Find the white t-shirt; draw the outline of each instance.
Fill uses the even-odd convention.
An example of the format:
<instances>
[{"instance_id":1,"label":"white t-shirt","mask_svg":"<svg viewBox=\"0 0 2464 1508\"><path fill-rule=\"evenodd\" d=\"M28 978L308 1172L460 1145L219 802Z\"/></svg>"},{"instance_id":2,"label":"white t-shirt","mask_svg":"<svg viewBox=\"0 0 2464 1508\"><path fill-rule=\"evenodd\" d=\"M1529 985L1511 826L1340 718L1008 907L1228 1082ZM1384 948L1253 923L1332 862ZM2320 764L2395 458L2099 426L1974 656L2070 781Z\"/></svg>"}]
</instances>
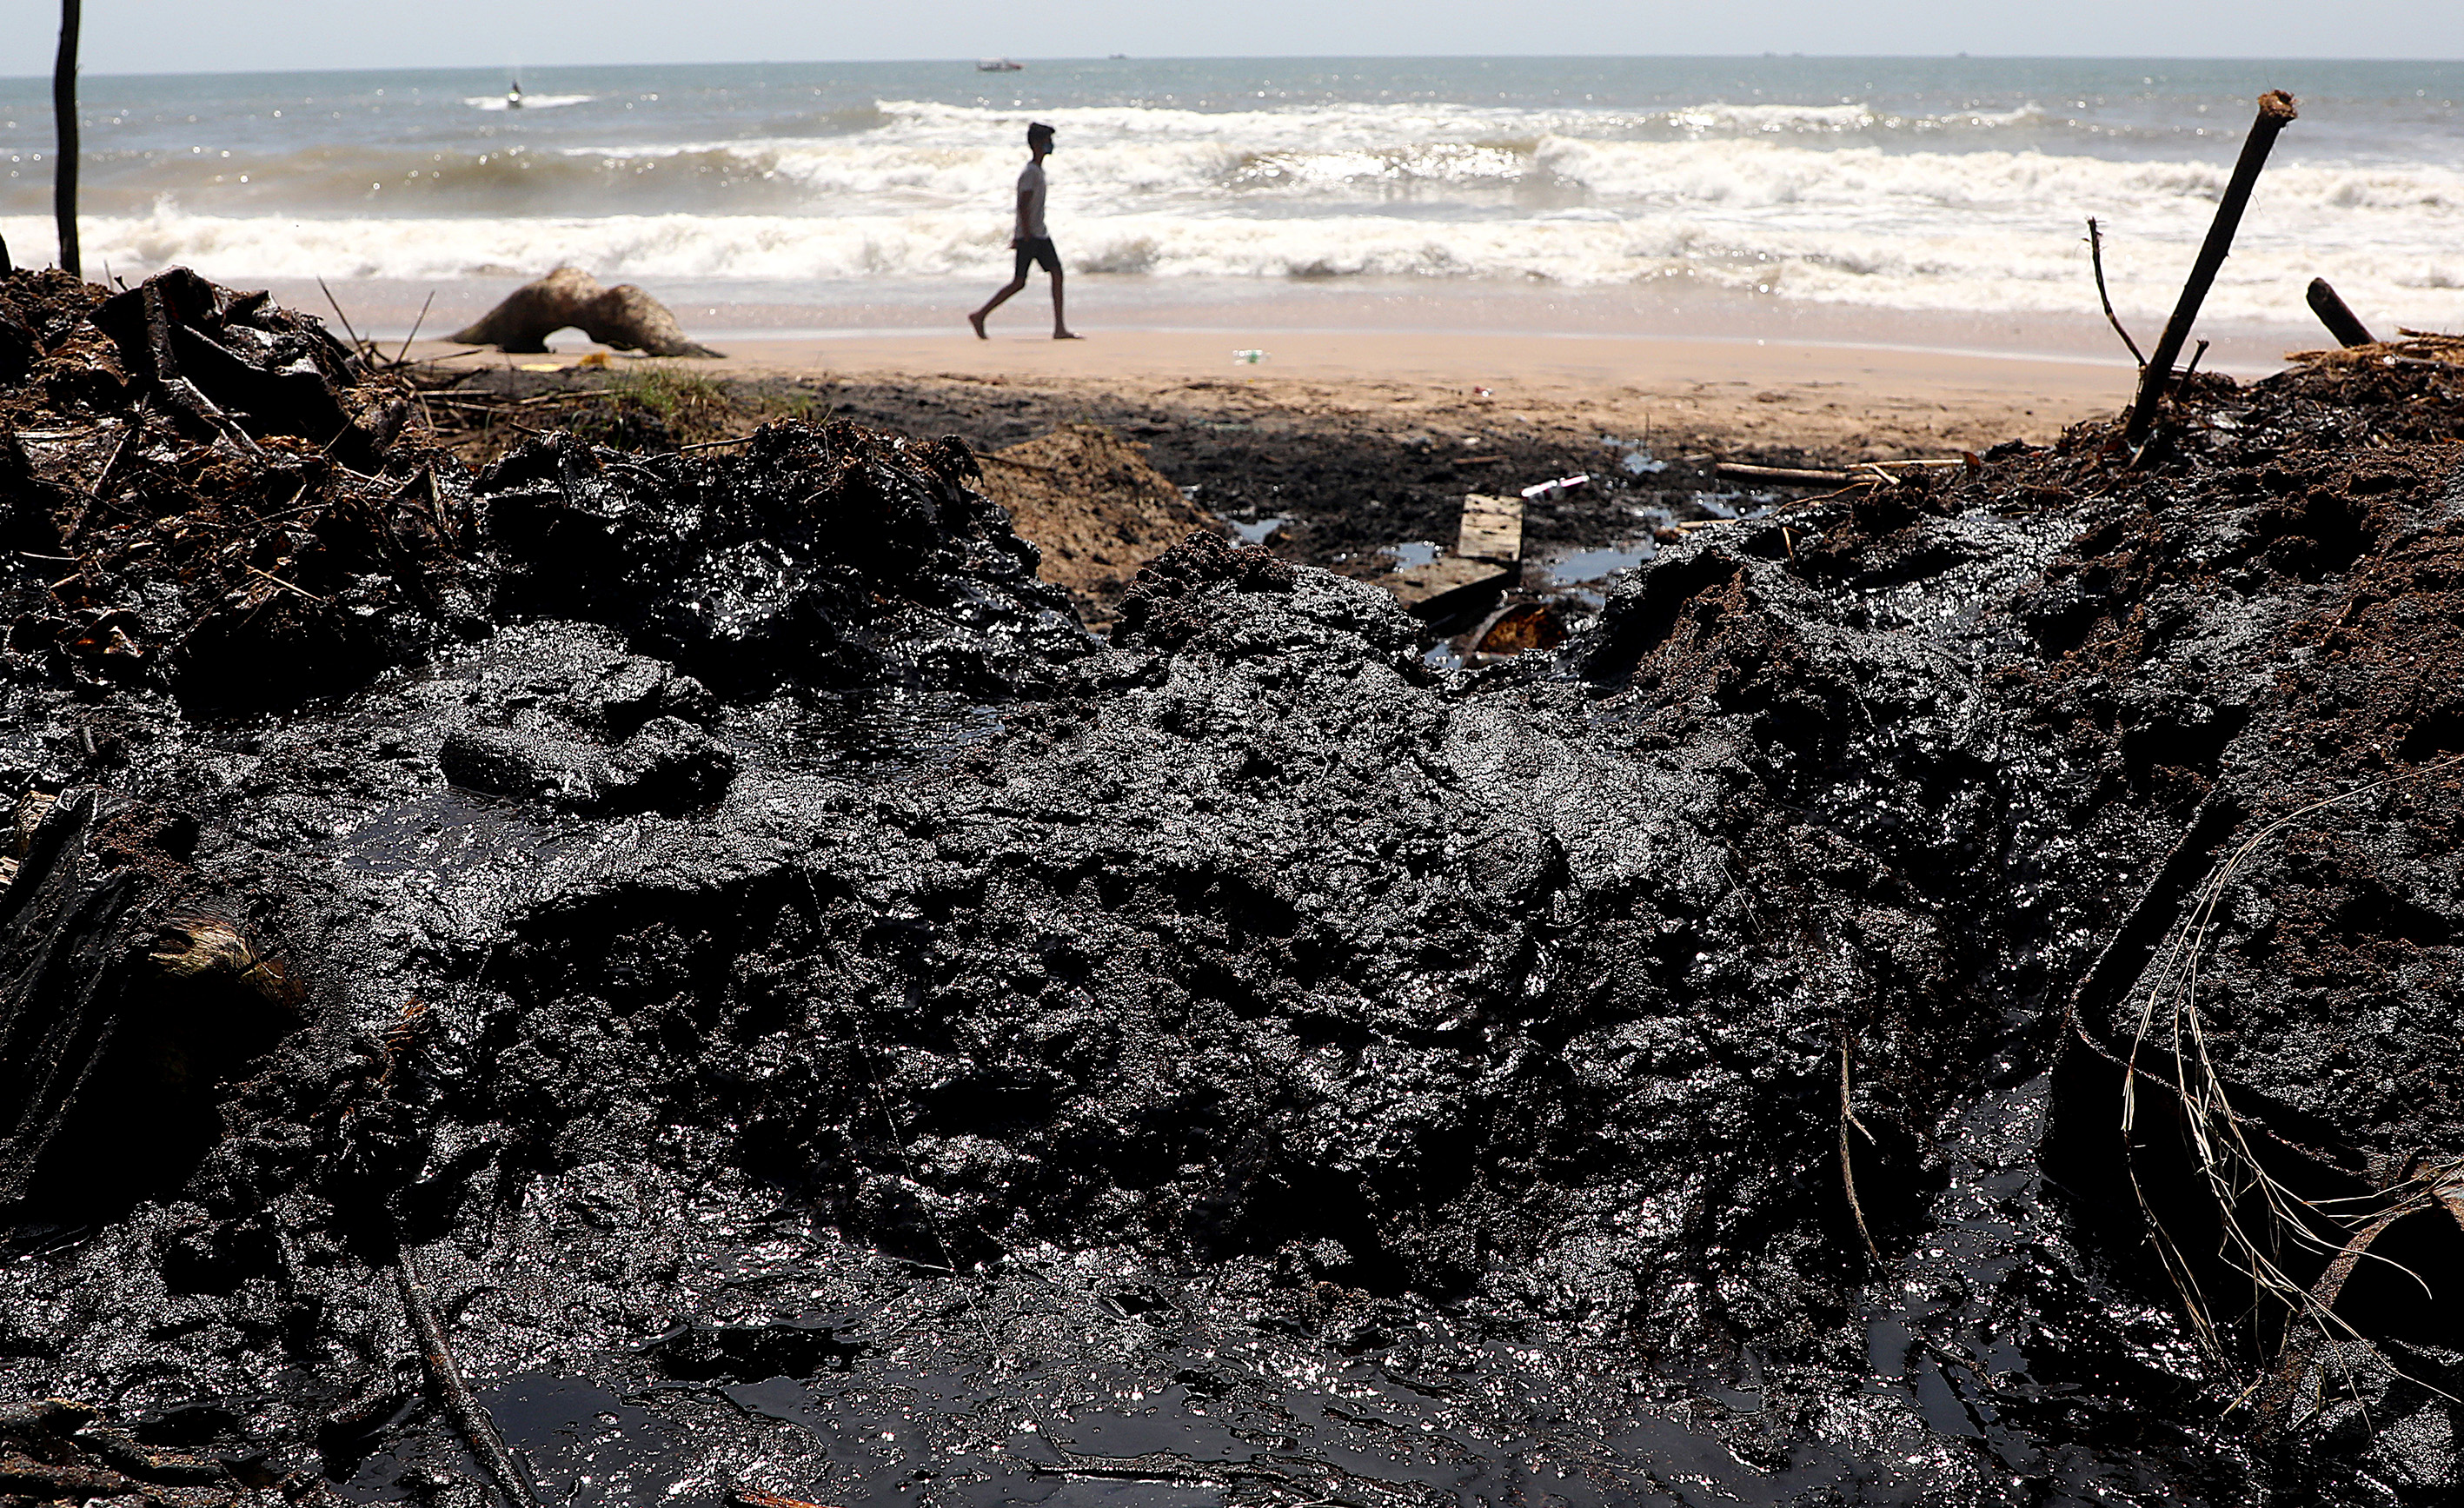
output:
<instances>
[{"instance_id":1,"label":"white t-shirt","mask_svg":"<svg viewBox=\"0 0 2464 1508\"><path fill-rule=\"evenodd\" d=\"M1014 239L1038 239L1046 237L1045 214L1046 186L1045 173L1040 163L1031 161L1023 170L1018 180L1018 192L1028 197L1019 214Z\"/></svg>"}]
</instances>

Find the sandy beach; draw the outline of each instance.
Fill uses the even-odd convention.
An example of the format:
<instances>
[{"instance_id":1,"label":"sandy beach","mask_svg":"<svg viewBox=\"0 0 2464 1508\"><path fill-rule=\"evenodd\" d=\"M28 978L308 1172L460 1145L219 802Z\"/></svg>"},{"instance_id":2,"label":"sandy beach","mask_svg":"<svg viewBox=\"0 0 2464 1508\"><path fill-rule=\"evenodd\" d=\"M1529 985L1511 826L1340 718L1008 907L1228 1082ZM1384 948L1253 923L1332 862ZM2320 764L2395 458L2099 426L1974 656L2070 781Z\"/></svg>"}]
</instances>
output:
<instances>
[{"instance_id":1,"label":"sandy beach","mask_svg":"<svg viewBox=\"0 0 2464 1508\"><path fill-rule=\"evenodd\" d=\"M1124 398L1186 412L1194 422L1228 407L1310 419L1406 428L1441 423L1532 427L1652 440L1661 452L1711 449L1837 459L1938 455L2020 438L2041 443L2071 423L2122 406L2131 374L2123 362L1801 342L1402 331L1283 331L1239 338L1218 329L1103 330L1073 344L997 327L994 340L919 331L731 341L724 361L662 362L612 353L614 371L660 368L721 378L904 387L927 394L999 386L1065 409ZM487 366L572 366L594 350L574 332L548 356L451 355L454 346L422 340L410 353ZM1235 360L1236 350L1264 350L1257 364Z\"/></svg>"}]
</instances>

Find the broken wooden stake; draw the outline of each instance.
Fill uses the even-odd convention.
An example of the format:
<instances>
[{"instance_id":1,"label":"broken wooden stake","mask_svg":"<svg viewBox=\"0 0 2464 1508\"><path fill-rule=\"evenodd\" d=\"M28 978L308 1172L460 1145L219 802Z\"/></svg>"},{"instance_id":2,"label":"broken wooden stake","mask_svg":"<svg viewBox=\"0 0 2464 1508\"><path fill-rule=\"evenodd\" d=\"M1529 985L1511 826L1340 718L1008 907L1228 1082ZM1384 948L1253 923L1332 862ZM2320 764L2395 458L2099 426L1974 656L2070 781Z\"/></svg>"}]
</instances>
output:
<instances>
[{"instance_id":1,"label":"broken wooden stake","mask_svg":"<svg viewBox=\"0 0 2464 1508\"><path fill-rule=\"evenodd\" d=\"M2183 351L2208 291L2226 258L2254 186L2280 131L2299 117L2295 99L2279 89L2259 96L2257 114L2177 304L2144 369L2123 432L2124 443L2136 449L2145 443L2154 425L2159 405L2174 379L2173 365Z\"/></svg>"},{"instance_id":2,"label":"broken wooden stake","mask_svg":"<svg viewBox=\"0 0 2464 1508\"><path fill-rule=\"evenodd\" d=\"M2328 282L2323 277L2314 277L2308 285L2305 301L2342 346L2348 347L2376 344L2375 339Z\"/></svg>"},{"instance_id":3,"label":"broken wooden stake","mask_svg":"<svg viewBox=\"0 0 2464 1508\"><path fill-rule=\"evenodd\" d=\"M55 208L59 245L59 265L64 271L81 277L77 214L78 146L76 98L76 78L82 0L62 0L60 35L54 77L54 99L55 124Z\"/></svg>"}]
</instances>

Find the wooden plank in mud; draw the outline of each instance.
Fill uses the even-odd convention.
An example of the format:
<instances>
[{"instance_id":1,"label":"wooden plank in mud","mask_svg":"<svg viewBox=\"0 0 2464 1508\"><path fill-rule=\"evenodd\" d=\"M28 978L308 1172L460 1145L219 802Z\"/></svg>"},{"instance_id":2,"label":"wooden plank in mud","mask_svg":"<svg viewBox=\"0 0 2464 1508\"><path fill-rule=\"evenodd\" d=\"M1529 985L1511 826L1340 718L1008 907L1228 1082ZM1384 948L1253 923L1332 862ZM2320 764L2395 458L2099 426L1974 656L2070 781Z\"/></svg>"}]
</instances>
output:
<instances>
[{"instance_id":1,"label":"wooden plank in mud","mask_svg":"<svg viewBox=\"0 0 2464 1508\"><path fill-rule=\"evenodd\" d=\"M1502 592L1519 578L1519 565L1453 556L1394 572L1379 580L1414 615L1428 619L1446 616L1483 597Z\"/></svg>"},{"instance_id":2,"label":"wooden plank in mud","mask_svg":"<svg viewBox=\"0 0 2464 1508\"><path fill-rule=\"evenodd\" d=\"M1513 562L1521 558L1524 500L1518 497L1500 497L1473 494L1465 496L1456 554L1470 561Z\"/></svg>"}]
</instances>

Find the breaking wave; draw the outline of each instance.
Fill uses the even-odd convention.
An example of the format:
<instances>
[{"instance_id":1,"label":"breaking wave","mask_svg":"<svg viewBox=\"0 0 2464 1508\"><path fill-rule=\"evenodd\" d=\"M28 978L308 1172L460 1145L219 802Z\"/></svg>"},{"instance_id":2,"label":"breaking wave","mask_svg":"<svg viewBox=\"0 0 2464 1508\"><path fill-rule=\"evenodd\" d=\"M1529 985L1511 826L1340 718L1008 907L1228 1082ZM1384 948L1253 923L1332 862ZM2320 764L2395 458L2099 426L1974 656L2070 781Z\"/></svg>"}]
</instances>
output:
<instances>
[{"instance_id":1,"label":"breaking wave","mask_svg":"<svg viewBox=\"0 0 2464 1508\"><path fill-rule=\"evenodd\" d=\"M1676 277L1763 297L1915 309L2078 313L2091 284L2079 231L2067 215L1998 218L1922 230L1801 205L1798 215L1709 217L1676 209L1612 216L1555 214L1437 224L1386 214L1286 216L1087 213L1057 224L1065 255L1079 272L1160 277L1507 279L1577 287ZM87 257L128 273L179 261L224 281L324 277L431 281L534 275L562 261L586 266L607 280L781 283L997 277L1009 266L1005 226L974 212L825 216L682 214L535 218L274 220L193 215L166 206L144 217L89 221ZM2207 305L2215 318L2297 319L2307 278L2323 272L2358 304L2401 310L2407 323L2464 325L2464 255L2455 239L2392 246L2352 236L2340 245L2270 235L2249 237L2229 263ZM2116 299L2126 312L2152 319L2168 306L2195 236L2186 233L2161 243L2118 237L2106 248ZM0 220L7 235L39 244L43 221Z\"/></svg>"},{"instance_id":2,"label":"breaking wave","mask_svg":"<svg viewBox=\"0 0 2464 1508\"><path fill-rule=\"evenodd\" d=\"M1936 309L2077 312L2085 284L2084 217L2103 219L2117 300L2141 315L2163 312L2227 175L2221 162L2102 157L2038 144L2059 122L2038 108L1895 117L1862 104L1701 104L1649 111L1377 101L1221 112L1121 103L1035 110L1061 128L1049 212L1065 254L1080 271L1134 277L1503 278L1584 286L1679 277L1776 298ZM605 277L778 280L980 277L1006 265L1007 206L1027 110L892 100L767 119L758 137L663 144L551 140L319 144L279 156L114 161L90 195L89 251L130 272L182 260L221 280L350 276L420 280L528 274L575 260ZM2221 316L2298 318L2299 290L2314 274L2415 324L2464 322L2464 168L2421 163L2356 166L2295 160L2271 168L2211 309ZM11 233L39 244L49 174L41 164L10 164L0 192Z\"/></svg>"}]
</instances>

